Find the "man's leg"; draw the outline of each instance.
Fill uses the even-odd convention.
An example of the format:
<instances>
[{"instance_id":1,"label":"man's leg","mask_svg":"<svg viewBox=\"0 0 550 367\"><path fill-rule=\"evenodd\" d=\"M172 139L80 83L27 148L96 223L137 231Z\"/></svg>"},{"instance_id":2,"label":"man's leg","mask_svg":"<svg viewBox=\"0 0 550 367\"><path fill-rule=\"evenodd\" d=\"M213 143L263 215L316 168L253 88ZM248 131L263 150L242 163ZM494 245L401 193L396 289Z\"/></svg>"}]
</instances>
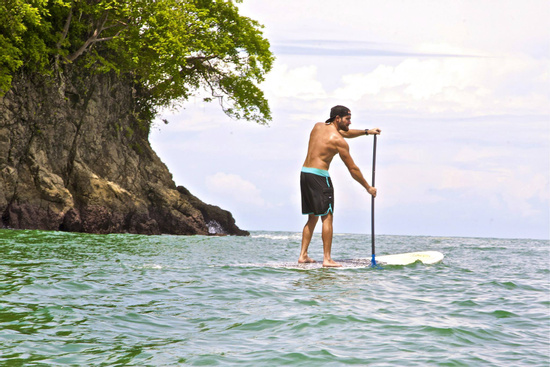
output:
<instances>
[{"instance_id":1,"label":"man's leg","mask_svg":"<svg viewBox=\"0 0 550 367\"><path fill-rule=\"evenodd\" d=\"M301 251L300 256L298 262L301 263L310 263L315 261L309 257L307 253L310 242L312 238L313 233L318 220L317 216L310 214L307 222L303 229L302 238Z\"/></svg>"},{"instance_id":2,"label":"man's leg","mask_svg":"<svg viewBox=\"0 0 550 367\"><path fill-rule=\"evenodd\" d=\"M331 256L331 252L333 233L333 215L330 211L327 215L322 217L322 235L324 256L323 263L323 267L341 267L342 265L332 260Z\"/></svg>"}]
</instances>

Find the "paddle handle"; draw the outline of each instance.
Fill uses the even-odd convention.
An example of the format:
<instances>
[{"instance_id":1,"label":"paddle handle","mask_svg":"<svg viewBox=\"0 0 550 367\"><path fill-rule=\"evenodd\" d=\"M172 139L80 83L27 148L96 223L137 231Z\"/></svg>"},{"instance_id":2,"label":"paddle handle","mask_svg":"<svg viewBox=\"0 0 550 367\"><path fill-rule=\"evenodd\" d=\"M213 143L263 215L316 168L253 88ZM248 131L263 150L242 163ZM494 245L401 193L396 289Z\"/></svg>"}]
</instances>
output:
<instances>
[{"instance_id":1,"label":"paddle handle","mask_svg":"<svg viewBox=\"0 0 550 367\"><path fill-rule=\"evenodd\" d=\"M371 195L371 242L372 240L371 246L371 250L372 256L371 265L376 267L375 252L375 197ZM375 133L374 137L373 152L372 177L371 185L375 188L376 157L377 137Z\"/></svg>"}]
</instances>

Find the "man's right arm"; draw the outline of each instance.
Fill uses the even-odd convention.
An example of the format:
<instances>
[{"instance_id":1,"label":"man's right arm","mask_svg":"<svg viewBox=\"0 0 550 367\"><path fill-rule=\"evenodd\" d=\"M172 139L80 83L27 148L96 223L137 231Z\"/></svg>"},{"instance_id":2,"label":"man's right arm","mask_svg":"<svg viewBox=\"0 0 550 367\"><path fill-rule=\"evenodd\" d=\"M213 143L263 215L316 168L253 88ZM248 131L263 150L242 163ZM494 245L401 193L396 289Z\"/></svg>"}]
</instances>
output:
<instances>
[{"instance_id":1,"label":"man's right arm","mask_svg":"<svg viewBox=\"0 0 550 367\"><path fill-rule=\"evenodd\" d=\"M342 139L338 146L338 151L341 158L348 169L352 177L358 182L374 197L376 197L377 188L370 186L364 177L358 166L354 162L350 154L349 149L349 145Z\"/></svg>"},{"instance_id":2,"label":"man's right arm","mask_svg":"<svg viewBox=\"0 0 550 367\"><path fill-rule=\"evenodd\" d=\"M357 129L351 129L347 131L341 130L339 130L339 133L345 138L355 138L360 136L371 135L377 135L381 133L381 129L379 128L374 128L372 129L367 129L363 130Z\"/></svg>"}]
</instances>

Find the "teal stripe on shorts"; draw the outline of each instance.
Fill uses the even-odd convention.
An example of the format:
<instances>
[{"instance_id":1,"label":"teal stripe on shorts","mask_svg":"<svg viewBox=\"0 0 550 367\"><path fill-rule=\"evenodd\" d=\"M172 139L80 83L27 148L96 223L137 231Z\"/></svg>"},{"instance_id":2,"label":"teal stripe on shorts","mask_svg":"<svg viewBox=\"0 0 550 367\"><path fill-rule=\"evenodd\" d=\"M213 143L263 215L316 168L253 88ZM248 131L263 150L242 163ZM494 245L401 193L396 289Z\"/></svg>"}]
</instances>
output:
<instances>
[{"instance_id":1,"label":"teal stripe on shorts","mask_svg":"<svg viewBox=\"0 0 550 367\"><path fill-rule=\"evenodd\" d=\"M330 177L329 172L326 170L319 169L315 168L306 167L302 167L301 172L309 173L324 177Z\"/></svg>"}]
</instances>

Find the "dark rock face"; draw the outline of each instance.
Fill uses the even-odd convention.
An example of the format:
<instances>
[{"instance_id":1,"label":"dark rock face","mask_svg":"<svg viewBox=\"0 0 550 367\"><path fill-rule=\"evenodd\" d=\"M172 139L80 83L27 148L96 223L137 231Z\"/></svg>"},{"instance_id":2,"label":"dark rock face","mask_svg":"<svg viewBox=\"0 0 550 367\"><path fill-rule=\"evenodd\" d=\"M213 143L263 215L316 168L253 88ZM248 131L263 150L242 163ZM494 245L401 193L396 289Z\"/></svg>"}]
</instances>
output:
<instances>
[{"instance_id":1,"label":"dark rock face","mask_svg":"<svg viewBox=\"0 0 550 367\"><path fill-rule=\"evenodd\" d=\"M249 235L237 227L231 213L214 206L205 204L184 188L176 186L169 171L152 149L148 141L149 123L140 114L132 85L113 75L86 76L66 70L61 79L52 79L35 75L19 75L9 92L0 99L0 226L11 228L40 229L95 233L125 232L147 234L212 234Z\"/></svg>"}]
</instances>

